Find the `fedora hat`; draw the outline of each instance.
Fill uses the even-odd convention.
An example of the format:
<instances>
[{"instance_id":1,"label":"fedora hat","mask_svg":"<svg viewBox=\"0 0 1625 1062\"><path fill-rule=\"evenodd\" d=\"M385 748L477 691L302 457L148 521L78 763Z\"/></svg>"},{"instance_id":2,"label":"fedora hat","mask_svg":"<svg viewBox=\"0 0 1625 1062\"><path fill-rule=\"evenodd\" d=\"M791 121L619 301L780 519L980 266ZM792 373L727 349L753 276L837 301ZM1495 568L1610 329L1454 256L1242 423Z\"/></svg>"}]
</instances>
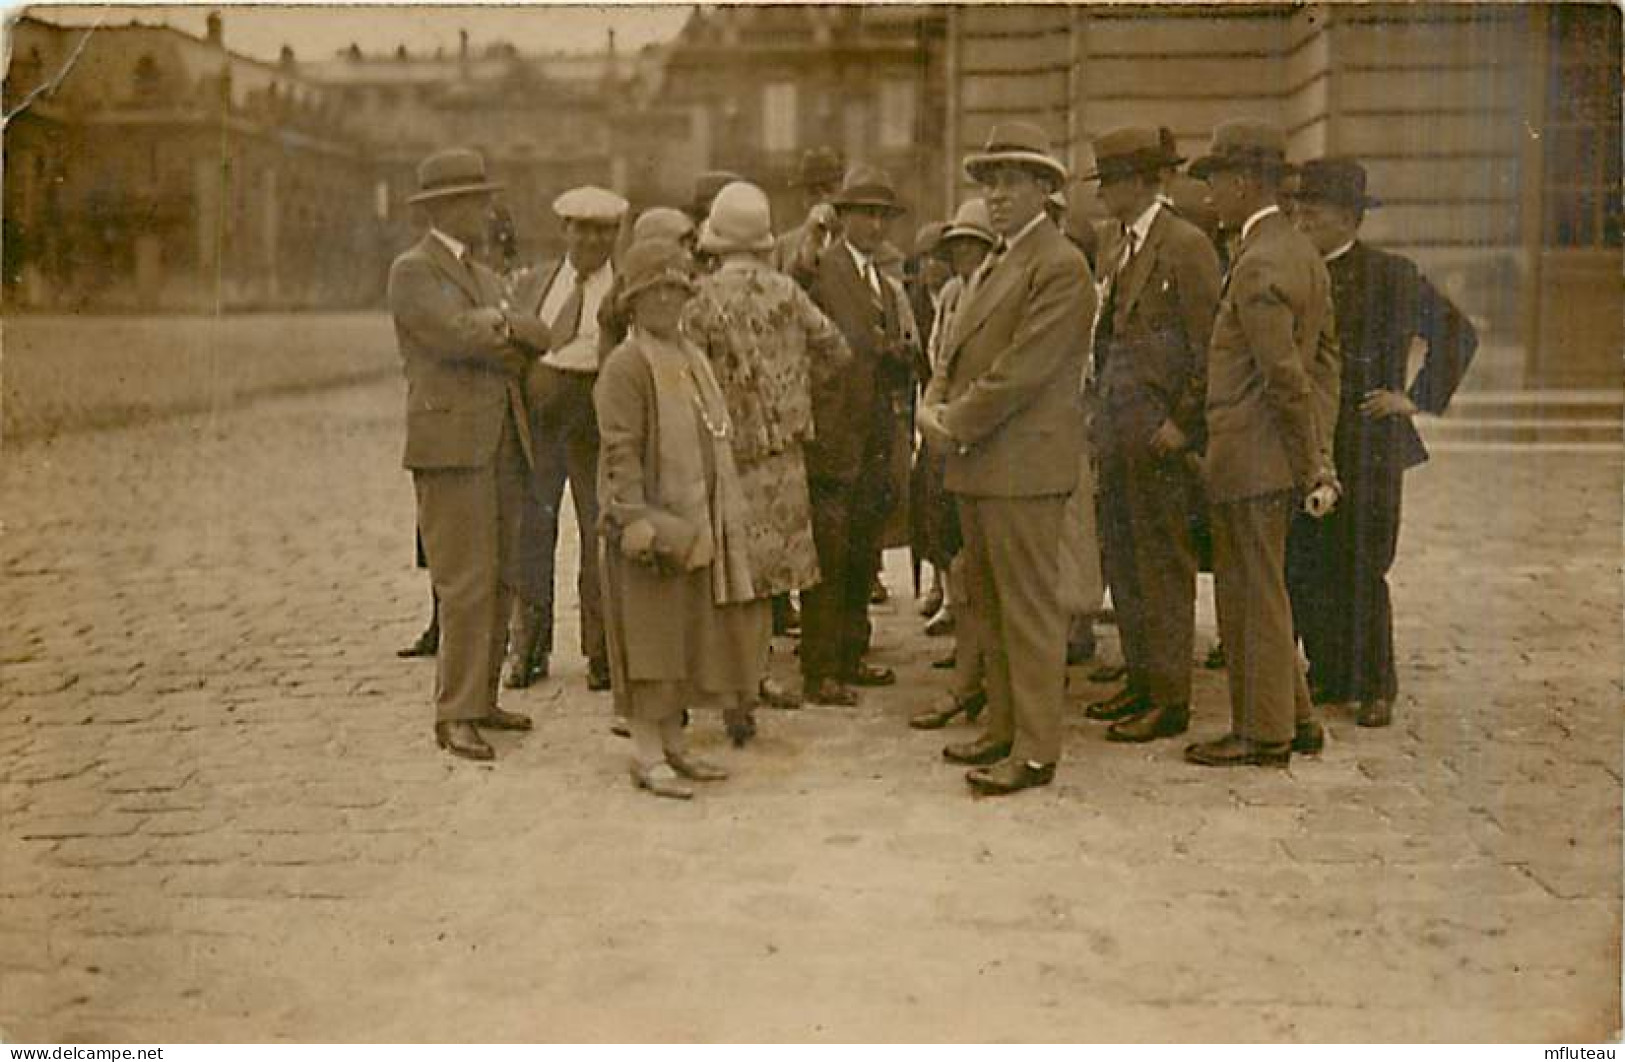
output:
<instances>
[{"instance_id":1,"label":"fedora hat","mask_svg":"<svg viewBox=\"0 0 1625 1062\"><path fill-rule=\"evenodd\" d=\"M977 197L966 200L960 206L941 239L944 244L954 239L968 238L982 241L990 245L997 244L997 237L993 229L989 210L984 199Z\"/></svg>"},{"instance_id":2,"label":"fedora hat","mask_svg":"<svg viewBox=\"0 0 1625 1062\"><path fill-rule=\"evenodd\" d=\"M1191 163L1189 171L1192 176L1204 180L1213 173L1237 169L1262 170L1283 173L1288 169L1285 157L1286 137L1281 127L1272 123L1250 119L1240 119L1221 123L1213 132L1208 153Z\"/></svg>"},{"instance_id":3,"label":"fedora hat","mask_svg":"<svg viewBox=\"0 0 1625 1062\"><path fill-rule=\"evenodd\" d=\"M630 308L638 295L657 286L670 284L692 294L695 287L690 271L690 256L674 240L655 238L633 243L620 262L619 275L622 285L619 297L619 307L624 310Z\"/></svg>"},{"instance_id":4,"label":"fedora hat","mask_svg":"<svg viewBox=\"0 0 1625 1062\"><path fill-rule=\"evenodd\" d=\"M860 163L853 166L847 173L838 192L830 199L831 204L838 209L862 208L879 209L894 215L905 213L905 208L899 203L895 189L888 174L884 170L869 164Z\"/></svg>"},{"instance_id":5,"label":"fedora hat","mask_svg":"<svg viewBox=\"0 0 1625 1062\"><path fill-rule=\"evenodd\" d=\"M713 199L709 215L701 226L698 243L700 250L712 254L723 254L733 252L763 252L771 250L775 243L771 229L771 211L767 196L760 188L747 182L733 182L721 189Z\"/></svg>"},{"instance_id":6,"label":"fedora hat","mask_svg":"<svg viewBox=\"0 0 1625 1062\"><path fill-rule=\"evenodd\" d=\"M994 125L989 133L982 151L968 155L963 162L964 171L971 180L982 181L981 174L998 164L1017 164L1051 177L1059 184L1065 184L1068 178L1066 167L1050 154L1049 139L1041 127L1029 122L1013 121Z\"/></svg>"},{"instance_id":7,"label":"fedora hat","mask_svg":"<svg viewBox=\"0 0 1625 1062\"><path fill-rule=\"evenodd\" d=\"M1103 133L1093 139L1092 145L1095 157L1095 169L1081 179L1106 182L1138 174L1154 175L1170 163L1167 148L1159 131L1146 126L1123 126Z\"/></svg>"},{"instance_id":8,"label":"fedora hat","mask_svg":"<svg viewBox=\"0 0 1625 1062\"><path fill-rule=\"evenodd\" d=\"M1177 140L1171 129L1166 126L1159 126L1158 131L1158 137L1164 156L1163 163L1165 167L1177 168L1187 162L1186 158L1178 153Z\"/></svg>"},{"instance_id":9,"label":"fedora hat","mask_svg":"<svg viewBox=\"0 0 1625 1062\"><path fill-rule=\"evenodd\" d=\"M1297 201L1321 202L1356 210L1362 210L1380 205L1379 200L1366 194L1367 174L1363 165L1351 158L1330 157L1302 163L1296 170L1296 185L1289 195Z\"/></svg>"},{"instance_id":10,"label":"fedora hat","mask_svg":"<svg viewBox=\"0 0 1625 1062\"><path fill-rule=\"evenodd\" d=\"M483 156L478 151L458 148L438 152L424 159L418 167L419 191L407 199L409 205L454 196L487 194L503 189L503 185L488 180Z\"/></svg>"},{"instance_id":11,"label":"fedora hat","mask_svg":"<svg viewBox=\"0 0 1625 1062\"><path fill-rule=\"evenodd\" d=\"M841 155L831 147L821 146L807 149L801 157L797 175L794 183L797 188L827 188L837 186L841 183L845 169Z\"/></svg>"}]
</instances>

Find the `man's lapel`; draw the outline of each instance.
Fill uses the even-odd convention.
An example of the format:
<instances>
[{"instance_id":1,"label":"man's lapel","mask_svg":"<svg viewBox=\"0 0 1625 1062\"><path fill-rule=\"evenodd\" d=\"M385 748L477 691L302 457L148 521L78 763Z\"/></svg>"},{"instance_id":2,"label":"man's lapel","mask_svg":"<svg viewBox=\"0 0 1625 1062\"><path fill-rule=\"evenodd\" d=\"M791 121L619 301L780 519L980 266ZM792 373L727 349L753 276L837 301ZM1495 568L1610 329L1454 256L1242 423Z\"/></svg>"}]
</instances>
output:
<instances>
[{"instance_id":1,"label":"man's lapel","mask_svg":"<svg viewBox=\"0 0 1625 1062\"><path fill-rule=\"evenodd\" d=\"M1120 285L1116 299L1116 312L1118 321L1127 320L1150 275L1165 235L1164 209L1158 211L1149 231L1144 245L1135 252L1125 271L1118 281Z\"/></svg>"},{"instance_id":2,"label":"man's lapel","mask_svg":"<svg viewBox=\"0 0 1625 1062\"><path fill-rule=\"evenodd\" d=\"M947 351L945 364L951 366L959 351L999 304L1014 291L1022 274L1022 266L1047 236L1045 223L1005 253L987 274L961 297L959 306L954 316L950 346Z\"/></svg>"},{"instance_id":3,"label":"man's lapel","mask_svg":"<svg viewBox=\"0 0 1625 1062\"><path fill-rule=\"evenodd\" d=\"M471 269L463 264L438 237L432 232L426 235L420 246L445 274L477 305L484 305L480 286Z\"/></svg>"}]
</instances>

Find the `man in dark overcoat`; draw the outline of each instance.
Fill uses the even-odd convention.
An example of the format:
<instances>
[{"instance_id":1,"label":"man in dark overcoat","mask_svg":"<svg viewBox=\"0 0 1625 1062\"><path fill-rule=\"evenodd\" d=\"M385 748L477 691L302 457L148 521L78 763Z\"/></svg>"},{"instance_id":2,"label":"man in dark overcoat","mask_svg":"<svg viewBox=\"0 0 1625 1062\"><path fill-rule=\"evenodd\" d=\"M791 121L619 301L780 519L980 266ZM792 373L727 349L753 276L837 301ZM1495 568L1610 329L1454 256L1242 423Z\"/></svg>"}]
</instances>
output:
<instances>
[{"instance_id":1,"label":"man in dark overcoat","mask_svg":"<svg viewBox=\"0 0 1625 1062\"><path fill-rule=\"evenodd\" d=\"M1324 257L1330 277L1342 357L1341 405L1333 449L1344 498L1324 522L1298 517L1288 555L1288 575L1296 625L1307 655L1312 696L1323 702L1359 702L1357 721L1362 726L1389 726L1397 690L1388 571L1394 559L1399 530L1403 474L1429 456L1411 419L1417 413L1443 414L1467 370L1477 347L1477 334L1467 317L1406 258L1371 246L1357 238L1365 211L1377 202L1366 194L1366 170L1354 159L1328 158L1303 164L1291 202L1295 222ZM1408 356L1416 338L1424 344L1422 365L1407 388Z\"/></svg>"},{"instance_id":2,"label":"man in dark overcoat","mask_svg":"<svg viewBox=\"0 0 1625 1062\"><path fill-rule=\"evenodd\" d=\"M882 272L877 257L892 221L904 211L887 174L872 166L856 165L831 201L840 216L840 237L823 250L806 280L809 295L842 333L854 358L849 369L814 386L815 439L807 445L807 467L821 582L802 593L801 665L807 698L821 704L855 704L855 687L892 685L896 678L891 669L864 662L871 634L868 607L887 517L900 500L893 473L896 396L911 389L918 353L918 334L906 292L898 280Z\"/></svg>"},{"instance_id":3,"label":"man in dark overcoat","mask_svg":"<svg viewBox=\"0 0 1625 1062\"><path fill-rule=\"evenodd\" d=\"M500 709L496 702L510 603L516 578L519 516L532 449L520 383L535 357L548 347L546 332L503 308L502 282L471 254L485 231L492 192L501 186L487 180L482 156L470 150L450 150L428 157L419 168L420 191L409 200L429 215L429 232L390 267L388 297L408 387L404 465L413 473L419 530L440 612L441 630L435 690L437 744L455 755L484 761L495 755L477 728L530 729L529 718Z\"/></svg>"},{"instance_id":4,"label":"man in dark overcoat","mask_svg":"<svg viewBox=\"0 0 1625 1062\"><path fill-rule=\"evenodd\" d=\"M1187 456L1203 445L1207 347L1218 299L1220 276L1217 254L1203 233L1159 199L1166 157L1157 129L1127 126L1100 135L1094 144L1101 198L1118 223L1104 247L1102 306L1095 325L1094 354L1098 407L1094 435L1100 470L1100 521L1106 566L1127 672L1124 688L1086 710L1091 719L1116 720L1106 735L1110 741L1143 742L1184 733L1189 722L1197 563L1192 521L1200 489Z\"/></svg>"},{"instance_id":5,"label":"man in dark overcoat","mask_svg":"<svg viewBox=\"0 0 1625 1062\"><path fill-rule=\"evenodd\" d=\"M1211 514L1218 623L1228 657L1232 721L1229 735L1187 747L1186 759L1201 766L1286 766L1293 751L1318 752L1324 736L1311 714L1308 690L1298 658L1285 575L1285 551L1292 512L1300 506L1320 517L1336 503L1338 488L1331 453L1340 374L1327 273L1318 253L1279 208L1279 187L1286 168L1284 131L1269 123L1241 119L1217 127L1208 154L1191 165L1191 174L1208 182L1212 204L1223 225L1239 234L1210 338L1205 420L1208 438L1204 467Z\"/></svg>"},{"instance_id":6,"label":"man in dark overcoat","mask_svg":"<svg viewBox=\"0 0 1625 1062\"><path fill-rule=\"evenodd\" d=\"M945 486L956 498L962 527L968 619L984 655L989 709L985 732L973 741L944 748L945 759L973 766L966 779L980 794L1005 794L1051 783L1061 751L1060 706L1064 695L1067 616L1060 593L1062 522L1067 499L1077 487L1083 444L1081 385L1095 309L1095 290L1086 258L1045 215L1046 198L1068 181L1067 169L1051 154L1045 131L1028 122L994 125L983 150L965 159L966 175L982 184L993 227L1002 240L974 275L947 331L940 365L919 407L917 425L930 443L946 454Z\"/></svg>"}]
</instances>

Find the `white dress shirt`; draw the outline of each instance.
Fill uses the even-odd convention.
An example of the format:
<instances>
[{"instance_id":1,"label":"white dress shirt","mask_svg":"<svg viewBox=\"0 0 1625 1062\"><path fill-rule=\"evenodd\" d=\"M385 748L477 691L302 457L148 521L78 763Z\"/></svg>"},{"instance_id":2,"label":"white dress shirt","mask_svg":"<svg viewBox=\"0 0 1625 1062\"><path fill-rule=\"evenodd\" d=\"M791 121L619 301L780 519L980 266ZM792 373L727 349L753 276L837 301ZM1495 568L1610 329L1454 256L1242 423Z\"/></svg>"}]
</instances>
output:
<instances>
[{"instance_id":1,"label":"white dress shirt","mask_svg":"<svg viewBox=\"0 0 1625 1062\"><path fill-rule=\"evenodd\" d=\"M599 352L600 332L598 317L601 304L613 284L613 263L608 262L582 281L582 302L580 322L574 337L560 348L548 351L542 359L544 363L561 370L575 372L597 372L600 366ZM551 327L565 304L578 275L573 264L567 259L560 266L539 310L538 318Z\"/></svg>"}]
</instances>

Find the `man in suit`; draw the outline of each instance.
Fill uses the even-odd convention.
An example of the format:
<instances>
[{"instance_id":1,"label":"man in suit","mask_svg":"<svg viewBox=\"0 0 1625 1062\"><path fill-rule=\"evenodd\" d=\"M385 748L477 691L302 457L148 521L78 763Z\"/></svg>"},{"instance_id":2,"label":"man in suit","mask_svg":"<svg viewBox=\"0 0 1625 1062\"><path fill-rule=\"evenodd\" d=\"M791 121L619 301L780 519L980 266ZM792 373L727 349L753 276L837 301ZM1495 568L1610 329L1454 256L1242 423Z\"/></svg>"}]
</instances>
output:
<instances>
[{"instance_id":1,"label":"man in suit","mask_svg":"<svg viewBox=\"0 0 1625 1062\"><path fill-rule=\"evenodd\" d=\"M1115 694L1085 710L1090 718L1113 721L1107 740L1141 743L1183 733L1189 725L1197 559L1191 521L1200 488L1186 457L1202 445L1207 349L1221 283L1217 256L1204 234L1160 201L1166 149L1153 127L1125 127L1102 134L1093 141L1101 199L1120 225L1105 246L1101 309L1094 332L1094 373L1098 402L1094 435L1100 466L1100 514L1106 566L1127 672L1125 685Z\"/></svg>"},{"instance_id":2,"label":"man in suit","mask_svg":"<svg viewBox=\"0 0 1625 1062\"><path fill-rule=\"evenodd\" d=\"M532 446L520 381L549 338L531 323L503 308L502 282L470 254L482 237L496 184L487 180L483 158L475 151L450 150L429 157L419 166L420 191L409 200L427 213L431 227L420 242L394 260L389 276L388 295L408 387L404 465L413 473L420 533L440 611L441 630L435 693L437 743L456 756L489 761L495 755L477 727L527 730L529 718L500 709L496 702L518 541L519 513Z\"/></svg>"},{"instance_id":3,"label":"man in suit","mask_svg":"<svg viewBox=\"0 0 1625 1062\"><path fill-rule=\"evenodd\" d=\"M521 280L516 296L517 312L546 327L551 347L531 371L526 386L537 456L523 528L521 601L516 605L506 685L521 688L547 674L553 644L555 560L564 487L568 483L576 519L580 552L577 585L580 613L580 645L587 662L587 686L596 692L610 688L610 677L598 570L596 481L599 438L592 397L600 362L600 310L614 283L613 247L628 204L620 195L588 185L562 193L553 203L554 213L564 222L567 252L562 260Z\"/></svg>"},{"instance_id":4,"label":"man in suit","mask_svg":"<svg viewBox=\"0 0 1625 1062\"><path fill-rule=\"evenodd\" d=\"M1366 171L1355 159L1329 158L1303 164L1290 202L1295 222L1324 258L1329 271L1342 357L1341 402L1333 450L1344 494L1339 506L1321 523L1298 517L1289 542L1288 577L1296 624L1308 657L1311 696L1322 702L1359 701L1357 724L1373 727L1389 726L1397 690L1390 596L1386 577L1397 547L1403 473L1428 458L1411 418L1418 412L1443 414L1476 352L1477 334L1468 319L1420 273L1414 262L1358 240L1365 211L1377 202L1366 194ZM1423 364L1407 389L1407 356L1416 337L1425 343Z\"/></svg>"},{"instance_id":5,"label":"man in suit","mask_svg":"<svg viewBox=\"0 0 1625 1062\"><path fill-rule=\"evenodd\" d=\"M830 201L841 186L845 165L840 155L831 148L821 146L808 149L800 160L796 185L803 197L806 215L802 223L776 238L771 260L775 268L801 280L815 267L818 256L839 237L839 221Z\"/></svg>"},{"instance_id":6,"label":"man in suit","mask_svg":"<svg viewBox=\"0 0 1625 1062\"><path fill-rule=\"evenodd\" d=\"M966 612L984 656L990 710L984 733L977 740L944 748L945 759L973 766L966 780L982 794L1010 793L1051 782L1060 753L1067 619L1059 591L1063 510L1076 485L1083 442L1080 389L1095 306L1094 284L1085 258L1045 215L1046 197L1067 182L1067 170L1051 154L1043 130L1027 122L994 125L984 150L965 159L966 174L980 183L1000 244L974 276L950 324L937 371L916 415L921 434L946 453L945 484L959 504L968 599Z\"/></svg>"},{"instance_id":7,"label":"man in suit","mask_svg":"<svg viewBox=\"0 0 1625 1062\"><path fill-rule=\"evenodd\" d=\"M1287 533L1293 510L1300 505L1320 518L1336 503L1339 490L1330 455L1340 373L1326 270L1314 248L1279 209L1278 194L1285 167L1285 132L1266 122L1238 120L1217 127L1208 154L1191 165L1191 174L1208 182L1212 205L1221 222L1238 236L1231 268L1225 280L1209 346L1206 409L1207 448L1205 466L1213 536L1216 601L1220 634L1228 655L1232 729L1225 737L1188 746L1186 760L1204 766L1286 766L1293 751L1318 752L1325 737L1311 714L1307 687L1298 660L1284 570Z\"/></svg>"},{"instance_id":8,"label":"man in suit","mask_svg":"<svg viewBox=\"0 0 1625 1062\"><path fill-rule=\"evenodd\" d=\"M896 682L893 671L864 662L871 632L867 611L887 516L898 501L892 470L896 412L911 388L919 343L908 298L899 280L882 274L876 259L893 220L904 211L886 174L871 166L855 165L832 202L839 215L841 236L820 253L806 283L809 296L840 330L854 356L850 368L814 387L815 438L807 447L807 467L821 582L802 593L801 665L807 698L819 704L851 705L857 702L856 686L884 686Z\"/></svg>"}]
</instances>

